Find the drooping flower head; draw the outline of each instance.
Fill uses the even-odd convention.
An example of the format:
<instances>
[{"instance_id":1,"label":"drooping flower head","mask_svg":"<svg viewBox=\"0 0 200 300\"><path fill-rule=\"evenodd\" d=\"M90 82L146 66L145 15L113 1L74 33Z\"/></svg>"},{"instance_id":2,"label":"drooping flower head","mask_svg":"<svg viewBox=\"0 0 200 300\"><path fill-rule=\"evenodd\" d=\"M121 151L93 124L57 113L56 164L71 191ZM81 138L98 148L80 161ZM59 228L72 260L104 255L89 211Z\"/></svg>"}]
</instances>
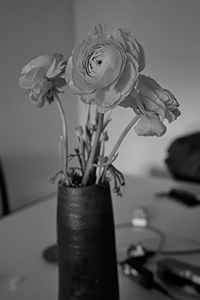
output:
<instances>
[{"instance_id":1,"label":"drooping flower head","mask_svg":"<svg viewBox=\"0 0 200 300\"><path fill-rule=\"evenodd\" d=\"M166 131L166 127L163 123L166 118L170 124L172 122L181 114L178 108L179 104L176 99L174 95L168 90L163 88L153 79L144 75L140 75L137 88L138 90L138 94L131 92L127 98L120 104L120 106L127 107L132 107L136 114L142 115L141 116L135 128L136 133L140 136L162 136Z\"/></svg>"},{"instance_id":2,"label":"drooping flower head","mask_svg":"<svg viewBox=\"0 0 200 300\"><path fill-rule=\"evenodd\" d=\"M79 95L82 100L86 103L95 102L98 106L98 111L103 113L110 109L112 109L125 99L134 88L136 88L139 74L145 67L145 59L143 49L131 31L127 29L120 29L114 28L104 25L98 24L89 32L85 39L83 39L73 51L66 68L66 80L72 92Z\"/></svg>"},{"instance_id":3,"label":"drooping flower head","mask_svg":"<svg viewBox=\"0 0 200 300\"><path fill-rule=\"evenodd\" d=\"M65 69L67 62L63 57L63 55L56 53L57 54L52 54L40 56L30 62L22 68L21 75L19 82L20 87L26 89L31 103L38 107L42 107L45 102L51 103L54 97L53 92L59 92L59 88L63 87L66 83L64 76Z\"/></svg>"}]
</instances>

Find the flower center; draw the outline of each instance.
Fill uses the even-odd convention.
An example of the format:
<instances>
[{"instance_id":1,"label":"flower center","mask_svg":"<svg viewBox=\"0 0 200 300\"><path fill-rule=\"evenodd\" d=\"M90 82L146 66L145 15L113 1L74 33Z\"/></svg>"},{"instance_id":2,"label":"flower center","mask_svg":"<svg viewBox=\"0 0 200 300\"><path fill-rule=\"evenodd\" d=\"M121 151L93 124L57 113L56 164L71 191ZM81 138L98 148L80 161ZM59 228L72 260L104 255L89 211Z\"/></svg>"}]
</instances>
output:
<instances>
[{"instance_id":1,"label":"flower center","mask_svg":"<svg viewBox=\"0 0 200 300\"><path fill-rule=\"evenodd\" d=\"M110 49L107 47L100 45L98 46L96 46L96 48L91 50L91 51L83 62L83 68L86 72L88 76L95 77L102 74L108 67L109 66L112 59L112 55Z\"/></svg>"}]
</instances>

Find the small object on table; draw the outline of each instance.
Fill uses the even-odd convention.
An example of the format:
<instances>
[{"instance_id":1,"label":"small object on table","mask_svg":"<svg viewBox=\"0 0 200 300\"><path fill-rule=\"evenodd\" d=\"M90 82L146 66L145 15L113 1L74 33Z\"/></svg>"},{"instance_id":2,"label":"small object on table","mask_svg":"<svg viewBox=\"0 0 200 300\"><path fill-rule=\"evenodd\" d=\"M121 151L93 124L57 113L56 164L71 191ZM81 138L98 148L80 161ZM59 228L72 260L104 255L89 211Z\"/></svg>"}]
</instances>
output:
<instances>
[{"instance_id":1,"label":"small object on table","mask_svg":"<svg viewBox=\"0 0 200 300\"><path fill-rule=\"evenodd\" d=\"M141 263L136 262L134 258L129 258L127 259L126 259L120 263L124 274L128 277L129 277L135 282L143 286L147 289L152 289L153 287L154 282L153 273L149 270L141 265L139 264Z\"/></svg>"},{"instance_id":2,"label":"small object on table","mask_svg":"<svg viewBox=\"0 0 200 300\"><path fill-rule=\"evenodd\" d=\"M156 252L154 251L150 251L146 249L140 244L135 245L131 244L128 248L127 250L127 254L128 258L134 258L136 262L142 265L143 264L147 262L149 258L150 258L156 254Z\"/></svg>"},{"instance_id":3,"label":"small object on table","mask_svg":"<svg viewBox=\"0 0 200 300\"><path fill-rule=\"evenodd\" d=\"M131 221L132 225L132 226L137 227L141 227L139 228L143 227L141 228L147 227L148 223L148 218L147 213L145 209L146 208L140 207L136 207L133 212L133 217Z\"/></svg>"}]
</instances>

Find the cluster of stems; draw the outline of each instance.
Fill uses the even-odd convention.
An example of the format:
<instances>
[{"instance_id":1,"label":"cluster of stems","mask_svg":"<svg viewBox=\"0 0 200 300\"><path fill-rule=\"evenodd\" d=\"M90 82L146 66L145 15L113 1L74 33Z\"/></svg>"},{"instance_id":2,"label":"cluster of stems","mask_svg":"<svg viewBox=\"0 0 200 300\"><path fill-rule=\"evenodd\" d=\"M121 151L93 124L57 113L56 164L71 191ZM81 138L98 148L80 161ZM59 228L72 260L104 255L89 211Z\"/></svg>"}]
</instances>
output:
<instances>
[{"instance_id":1,"label":"cluster of stems","mask_svg":"<svg viewBox=\"0 0 200 300\"><path fill-rule=\"evenodd\" d=\"M82 137L80 133L79 140L79 149L78 147L79 161L81 166L82 174L82 179L81 186L87 186L90 180L92 172L95 176L95 184L102 183L105 181L107 172L112 164L116 157L116 154L122 142L129 131L137 121L139 119L139 115L135 115L134 117L128 124L121 134L119 138L113 148L108 157L105 156L105 138L102 138L102 133L105 137L105 128L108 122L104 122L104 114L97 112L96 119L96 127L94 131L94 138L89 141L89 145L86 150L87 150L87 158L85 157L84 142ZM68 162L69 157L68 148L68 135L67 122L63 107L61 102L57 94L56 95L57 104L61 118L62 124L62 131L61 142L62 148L61 153L63 169L62 172L64 178L66 182L70 182L68 180L70 172L69 173ZM90 122L90 113L88 109L88 116L87 123Z\"/></svg>"}]
</instances>

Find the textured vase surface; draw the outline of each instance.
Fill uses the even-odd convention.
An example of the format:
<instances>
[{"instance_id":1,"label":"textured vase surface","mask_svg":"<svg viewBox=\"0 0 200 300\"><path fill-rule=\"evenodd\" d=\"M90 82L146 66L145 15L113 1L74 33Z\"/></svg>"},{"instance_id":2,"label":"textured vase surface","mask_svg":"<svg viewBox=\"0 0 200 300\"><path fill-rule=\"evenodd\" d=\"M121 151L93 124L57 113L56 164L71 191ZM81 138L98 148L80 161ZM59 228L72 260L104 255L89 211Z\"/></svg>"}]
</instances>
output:
<instances>
[{"instance_id":1,"label":"textured vase surface","mask_svg":"<svg viewBox=\"0 0 200 300\"><path fill-rule=\"evenodd\" d=\"M114 224L112 202L109 183L78 188L66 187L62 185L58 186L57 223L58 264L59 270L59 293L58 300L119 300L118 278L117 269Z\"/></svg>"}]
</instances>

